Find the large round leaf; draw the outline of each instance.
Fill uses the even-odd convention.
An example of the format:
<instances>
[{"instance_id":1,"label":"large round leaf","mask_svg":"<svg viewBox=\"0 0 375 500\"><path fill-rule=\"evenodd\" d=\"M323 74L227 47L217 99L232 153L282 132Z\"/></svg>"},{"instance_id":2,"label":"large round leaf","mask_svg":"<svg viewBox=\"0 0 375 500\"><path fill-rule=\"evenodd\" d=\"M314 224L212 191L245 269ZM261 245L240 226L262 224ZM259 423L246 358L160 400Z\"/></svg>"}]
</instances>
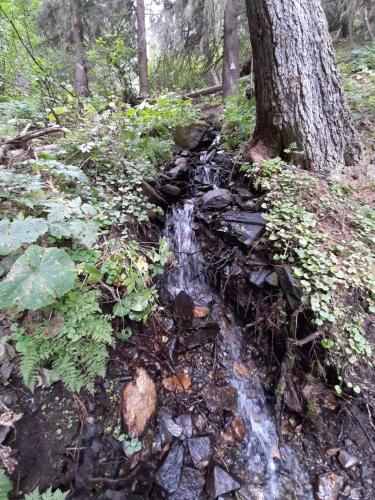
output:
<instances>
[{"instance_id":1,"label":"large round leaf","mask_svg":"<svg viewBox=\"0 0 375 500\"><path fill-rule=\"evenodd\" d=\"M53 303L72 288L76 277L75 265L71 259L64 250L55 248L45 249L39 246L33 245L20 257L17 260L4 281L0 283L0 308L15 306L20 310L28 309L31 310L36 310Z\"/></svg>"},{"instance_id":2,"label":"large round leaf","mask_svg":"<svg viewBox=\"0 0 375 500\"><path fill-rule=\"evenodd\" d=\"M23 220L15 221L11 222L7 219L0 221L0 255L6 255L19 248L25 243L33 243L41 236L47 232L48 228L47 222L43 219L30 217Z\"/></svg>"}]
</instances>

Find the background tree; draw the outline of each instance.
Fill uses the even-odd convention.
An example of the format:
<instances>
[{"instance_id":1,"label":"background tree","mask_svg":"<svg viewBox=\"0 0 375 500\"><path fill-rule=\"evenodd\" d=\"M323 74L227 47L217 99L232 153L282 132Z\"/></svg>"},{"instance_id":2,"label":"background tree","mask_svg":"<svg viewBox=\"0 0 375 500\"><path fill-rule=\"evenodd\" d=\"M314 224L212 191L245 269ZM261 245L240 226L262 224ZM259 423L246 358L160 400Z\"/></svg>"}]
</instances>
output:
<instances>
[{"instance_id":1,"label":"background tree","mask_svg":"<svg viewBox=\"0 0 375 500\"><path fill-rule=\"evenodd\" d=\"M282 154L286 148L293 149L292 160L307 169L327 173L333 169L346 165L354 165L362 160L362 148L356 131L352 123L335 60L333 48L323 10L318 0L300 0L297 5L294 0L283 0L277 3L271 0L246 0L254 59L255 87L257 106L257 119L254 135L246 150L246 157L255 163L264 158Z\"/></svg>"},{"instance_id":2,"label":"background tree","mask_svg":"<svg viewBox=\"0 0 375 500\"><path fill-rule=\"evenodd\" d=\"M148 96L149 94L148 66L147 47L146 33L145 14L145 7L144 0L137 0L136 6L137 16L137 29L138 51L138 62L139 82L139 86L140 94L144 96Z\"/></svg>"},{"instance_id":3,"label":"background tree","mask_svg":"<svg viewBox=\"0 0 375 500\"><path fill-rule=\"evenodd\" d=\"M239 46L238 27L238 7L236 3L229 0L227 0L225 5L224 16L224 42L223 65L223 95L224 101L230 95L234 93L236 85L240 76Z\"/></svg>"},{"instance_id":4,"label":"background tree","mask_svg":"<svg viewBox=\"0 0 375 500\"><path fill-rule=\"evenodd\" d=\"M86 97L90 95L90 92L88 80L87 63L83 43L84 36L83 35L82 10L82 5L81 0L71 0L72 12L72 22L73 26L72 30L75 49L75 88L78 96Z\"/></svg>"}]
</instances>

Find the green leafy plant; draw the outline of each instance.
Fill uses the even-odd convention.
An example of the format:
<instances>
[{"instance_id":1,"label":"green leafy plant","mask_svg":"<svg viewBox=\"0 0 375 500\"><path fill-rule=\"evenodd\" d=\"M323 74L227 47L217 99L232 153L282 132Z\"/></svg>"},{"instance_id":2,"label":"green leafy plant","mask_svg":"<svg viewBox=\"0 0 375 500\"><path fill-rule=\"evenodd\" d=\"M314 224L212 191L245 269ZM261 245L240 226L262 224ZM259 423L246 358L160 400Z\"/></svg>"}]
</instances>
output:
<instances>
[{"instance_id":1,"label":"green leafy plant","mask_svg":"<svg viewBox=\"0 0 375 500\"><path fill-rule=\"evenodd\" d=\"M108 355L107 348L113 344L112 329L109 316L102 314L98 301L101 292L93 290L82 289L71 292L51 308L49 321L43 320L20 327L12 326L12 338L16 343L16 349L21 355L20 371L25 385L33 390L35 386L39 370L44 367L48 367L51 371L51 380L60 380L73 391L79 391L84 388L93 393L95 376L104 377Z\"/></svg>"},{"instance_id":2,"label":"green leafy plant","mask_svg":"<svg viewBox=\"0 0 375 500\"><path fill-rule=\"evenodd\" d=\"M59 489L53 491L51 486L44 493L40 493L39 489L38 488L31 493L30 494L26 494L25 499L28 500L65 500L70 492L63 492Z\"/></svg>"},{"instance_id":3,"label":"green leafy plant","mask_svg":"<svg viewBox=\"0 0 375 500\"><path fill-rule=\"evenodd\" d=\"M327 184L305 173L294 171L283 165L280 159L276 158L253 166L242 164L241 169L250 179L254 187L265 193L262 206L266 212L264 216L267 220L266 235L274 251L273 257L276 263L289 265L303 290L301 312L305 308L313 313L313 321L322 338L322 345L326 351L329 362L337 368L343 382L357 393L365 387L365 381L359 377L358 365L372 366L373 347L366 335L364 327L366 315L374 310L375 277L370 270L375 268L373 248L374 211L367 206L361 206L345 194L343 198L335 184L331 191ZM343 235L340 224L343 212L347 221L346 234ZM356 309L352 305L360 296L365 307ZM321 193L317 202L316 196L317 192Z\"/></svg>"},{"instance_id":4,"label":"green leafy plant","mask_svg":"<svg viewBox=\"0 0 375 500\"><path fill-rule=\"evenodd\" d=\"M51 304L61 297L73 287L76 276L75 267L73 262L64 250L55 248L45 249L35 245L27 249L26 252L17 259L6 278L0 284L0 307L15 307L19 310L29 309L36 310Z\"/></svg>"},{"instance_id":5,"label":"green leafy plant","mask_svg":"<svg viewBox=\"0 0 375 500\"><path fill-rule=\"evenodd\" d=\"M6 500L8 497L8 495L12 489L13 488L12 483L6 474L5 470L4 469L0 469L0 499L2 499Z\"/></svg>"}]
</instances>

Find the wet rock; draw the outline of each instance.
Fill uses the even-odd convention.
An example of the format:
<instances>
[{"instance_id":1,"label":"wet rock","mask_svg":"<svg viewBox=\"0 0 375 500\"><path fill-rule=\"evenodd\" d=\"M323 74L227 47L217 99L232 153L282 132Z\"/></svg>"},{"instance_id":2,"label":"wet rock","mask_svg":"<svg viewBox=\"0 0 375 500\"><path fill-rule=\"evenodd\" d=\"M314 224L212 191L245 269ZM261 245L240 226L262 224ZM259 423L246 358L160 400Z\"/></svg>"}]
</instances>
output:
<instances>
[{"instance_id":1,"label":"wet rock","mask_svg":"<svg viewBox=\"0 0 375 500\"><path fill-rule=\"evenodd\" d=\"M181 338L181 342L185 348L191 349L199 346L209 342L213 342L220 330L219 325L214 322L210 322L200 328L198 328L196 332L190 337L185 337Z\"/></svg>"},{"instance_id":2,"label":"wet rock","mask_svg":"<svg viewBox=\"0 0 375 500\"><path fill-rule=\"evenodd\" d=\"M218 221L217 230L225 239L234 240L248 246L252 245L255 240L265 226L266 222L260 213L242 212L229 211L221 215Z\"/></svg>"},{"instance_id":3,"label":"wet rock","mask_svg":"<svg viewBox=\"0 0 375 500\"><path fill-rule=\"evenodd\" d=\"M177 423L181 427L183 432L182 433L181 438L191 438L193 435L193 425L192 418L190 414L182 414L176 418L176 425Z\"/></svg>"},{"instance_id":4,"label":"wet rock","mask_svg":"<svg viewBox=\"0 0 375 500\"><path fill-rule=\"evenodd\" d=\"M191 458L195 466L204 461L210 458L212 454L211 442L210 437L207 436L203 437L199 437L193 438L188 440L188 446Z\"/></svg>"},{"instance_id":5,"label":"wet rock","mask_svg":"<svg viewBox=\"0 0 375 500\"><path fill-rule=\"evenodd\" d=\"M10 431L10 427L1 425L0 428L0 445L4 442L7 436Z\"/></svg>"},{"instance_id":6,"label":"wet rock","mask_svg":"<svg viewBox=\"0 0 375 500\"><path fill-rule=\"evenodd\" d=\"M166 199L161 196L150 184L143 180L142 185L142 192L150 202L158 206L165 208L168 206Z\"/></svg>"},{"instance_id":7,"label":"wet rock","mask_svg":"<svg viewBox=\"0 0 375 500\"><path fill-rule=\"evenodd\" d=\"M267 282L267 279L271 272L270 270L266 268L266 269L263 268L255 271L252 271L249 278L250 283L255 286L262 289Z\"/></svg>"},{"instance_id":8,"label":"wet rock","mask_svg":"<svg viewBox=\"0 0 375 500\"><path fill-rule=\"evenodd\" d=\"M341 478L333 472L330 472L319 476L317 484L316 496L316 500L337 500L341 482Z\"/></svg>"},{"instance_id":9,"label":"wet rock","mask_svg":"<svg viewBox=\"0 0 375 500\"><path fill-rule=\"evenodd\" d=\"M290 267L288 266L283 266L279 268L278 267L277 272L280 284L283 289L290 307L293 310L297 309L302 304L301 300L303 293L302 288L298 280L294 277Z\"/></svg>"},{"instance_id":10,"label":"wet rock","mask_svg":"<svg viewBox=\"0 0 375 500\"><path fill-rule=\"evenodd\" d=\"M343 469L348 469L354 466L359 464L359 459L355 456L344 450L341 450L338 454L338 461L340 465Z\"/></svg>"},{"instance_id":11,"label":"wet rock","mask_svg":"<svg viewBox=\"0 0 375 500\"><path fill-rule=\"evenodd\" d=\"M206 491L211 499L215 499L220 496L230 492L235 491L239 489L241 485L225 471L221 467L214 465L210 470L207 478L206 487Z\"/></svg>"},{"instance_id":12,"label":"wet rock","mask_svg":"<svg viewBox=\"0 0 375 500\"><path fill-rule=\"evenodd\" d=\"M104 500L125 500L128 498L126 493L124 492L113 490L109 490L109 489L105 491L104 496L103 495Z\"/></svg>"},{"instance_id":13,"label":"wet rock","mask_svg":"<svg viewBox=\"0 0 375 500\"><path fill-rule=\"evenodd\" d=\"M163 196L169 200L175 201L176 200L180 198L181 194L181 189L175 185L171 184L166 184L161 188L161 192Z\"/></svg>"},{"instance_id":14,"label":"wet rock","mask_svg":"<svg viewBox=\"0 0 375 500\"><path fill-rule=\"evenodd\" d=\"M203 389L202 393L205 403L208 409L213 413L217 414L221 414L224 410L231 411L235 411L237 406L237 397L238 397L236 389L228 386L224 387L211 386L207 386Z\"/></svg>"},{"instance_id":15,"label":"wet rock","mask_svg":"<svg viewBox=\"0 0 375 500\"><path fill-rule=\"evenodd\" d=\"M179 392L183 392L189 389L191 385L191 380L189 374L184 372L177 372L173 376L163 379L162 383L165 389L169 391Z\"/></svg>"},{"instance_id":16,"label":"wet rock","mask_svg":"<svg viewBox=\"0 0 375 500\"><path fill-rule=\"evenodd\" d=\"M195 500L199 498L202 492L204 487L205 481L203 474L199 471L188 467L184 467L182 473L180 483L177 490L173 494L168 497L168 500Z\"/></svg>"},{"instance_id":17,"label":"wet rock","mask_svg":"<svg viewBox=\"0 0 375 500\"><path fill-rule=\"evenodd\" d=\"M137 437L141 435L149 421L155 412L157 400L157 394L155 384L144 368L137 368L135 379L124 387L122 395L122 410L123 420L130 437Z\"/></svg>"},{"instance_id":18,"label":"wet rock","mask_svg":"<svg viewBox=\"0 0 375 500\"><path fill-rule=\"evenodd\" d=\"M174 181L184 180L187 176L188 172L187 162L187 158L180 157L175 160L176 166L172 168L167 172L166 171L166 176L170 179Z\"/></svg>"},{"instance_id":19,"label":"wet rock","mask_svg":"<svg viewBox=\"0 0 375 500\"><path fill-rule=\"evenodd\" d=\"M271 272L273 273L269 274L265 281L266 281L267 284L274 287L278 287L279 283L278 276L276 272Z\"/></svg>"},{"instance_id":20,"label":"wet rock","mask_svg":"<svg viewBox=\"0 0 375 500\"><path fill-rule=\"evenodd\" d=\"M159 432L161 436L163 443L170 442L173 436L174 437L178 438L183 434L183 427L173 420L172 411L170 408L163 407L159 410L158 419L158 424Z\"/></svg>"},{"instance_id":21,"label":"wet rock","mask_svg":"<svg viewBox=\"0 0 375 500\"><path fill-rule=\"evenodd\" d=\"M209 191L202 196L202 207L204 210L209 209L223 208L227 206L232 203L232 196L230 192L226 189L217 188L219 189L214 189Z\"/></svg>"},{"instance_id":22,"label":"wet rock","mask_svg":"<svg viewBox=\"0 0 375 500\"><path fill-rule=\"evenodd\" d=\"M286 382L286 386L284 394L284 399L285 403L289 409L297 413L301 413L303 411L304 407L303 401L299 393L296 385L290 377Z\"/></svg>"},{"instance_id":23,"label":"wet rock","mask_svg":"<svg viewBox=\"0 0 375 500\"><path fill-rule=\"evenodd\" d=\"M184 320L189 320L193 319L194 315L194 302L192 298L184 291L180 291L175 299L175 312L178 317Z\"/></svg>"},{"instance_id":24,"label":"wet rock","mask_svg":"<svg viewBox=\"0 0 375 500\"><path fill-rule=\"evenodd\" d=\"M179 126L174 129L173 134L173 139L177 147L184 149L194 150L199 146L207 129L204 125L200 124L193 124L186 126Z\"/></svg>"},{"instance_id":25,"label":"wet rock","mask_svg":"<svg viewBox=\"0 0 375 500\"><path fill-rule=\"evenodd\" d=\"M246 429L240 417L237 417L232 420L230 427L234 439L240 442L244 440L246 437L246 433L247 435Z\"/></svg>"},{"instance_id":26,"label":"wet rock","mask_svg":"<svg viewBox=\"0 0 375 500\"><path fill-rule=\"evenodd\" d=\"M158 471L155 477L156 483L169 493L172 493L176 491L180 481L184 456L184 449L182 444L175 443L172 447L162 465Z\"/></svg>"}]
</instances>

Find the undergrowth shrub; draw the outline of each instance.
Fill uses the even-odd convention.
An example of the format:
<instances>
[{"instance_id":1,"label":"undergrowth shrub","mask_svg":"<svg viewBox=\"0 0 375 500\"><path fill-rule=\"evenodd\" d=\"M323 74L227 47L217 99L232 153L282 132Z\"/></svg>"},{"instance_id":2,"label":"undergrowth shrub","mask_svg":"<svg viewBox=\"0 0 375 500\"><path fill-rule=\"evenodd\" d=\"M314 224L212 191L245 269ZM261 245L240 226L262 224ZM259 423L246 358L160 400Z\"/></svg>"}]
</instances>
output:
<instances>
[{"instance_id":1,"label":"undergrowth shrub","mask_svg":"<svg viewBox=\"0 0 375 500\"><path fill-rule=\"evenodd\" d=\"M235 94L227 98L224 114L223 141L226 148L231 150L240 147L248 141L254 131L256 120L256 106L255 97L248 98L248 93L252 91L252 86L248 82L248 78L244 77L239 81L238 90Z\"/></svg>"},{"instance_id":2,"label":"undergrowth shrub","mask_svg":"<svg viewBox=\"0 0 375 500\"><path fill-rule=\"evenodd\" d=\"M302 172L296 172L283 165L280 159L276 158L254 166L244 163L240 169L250 180L254 187L265 193L263 203L267 222L266 235L274 251L273 257L276 265L289 265L303 290L302 305L298 312L311 311L313 315L313 322L322 346L326 349L328 362L338 370L340 383L335 388L340 394L344 385L358 393L362 391L371 392L372 388L360 367L367 369L373 367L373 339L367 337L365 325L369 314L375 313L374 238L374 210L365 204L361 204L347 192Z\"/></svg>"},{"instance_id":3,"label":"undergrowth shrub","mask_svg":"<svg viewBox=\"0 0 375 500\"><path fill-rule=\"evenodd\" d=\"M104 377L108 355L107 346L113 345L112 328L109 315L103 315L99 304L100 292L94 290L80 289L68 293L62 300L51 307L47 321L41 318L37 321L20 327L13 325L11 338L15 341L16 349L21 355L20 371L25 385L33 391L36 384L39 371L43 368L48 370L48 379L52 381L61 380L70 390L79 392L84 386L91 393L94 389L94 381L97 376Z\"/></svg>"}]
</instances>

